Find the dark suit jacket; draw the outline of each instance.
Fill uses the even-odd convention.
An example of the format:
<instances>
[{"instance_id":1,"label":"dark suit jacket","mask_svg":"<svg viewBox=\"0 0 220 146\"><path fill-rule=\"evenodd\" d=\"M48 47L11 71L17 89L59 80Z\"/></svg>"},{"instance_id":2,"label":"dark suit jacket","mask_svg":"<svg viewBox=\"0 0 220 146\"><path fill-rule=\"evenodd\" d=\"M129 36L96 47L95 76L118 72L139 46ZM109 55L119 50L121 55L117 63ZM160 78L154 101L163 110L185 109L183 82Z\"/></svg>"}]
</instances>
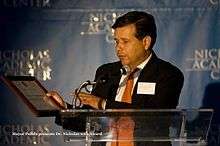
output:
<instances>
[{"instance_id":1,"label":"dark suit jacket","mask_svg":"<svg viewBox=\"0 0 220 146\"><path fill-rule=\"evenodd\" d=\"M184 78L182 72L178 68L167 62L160 59L153 53L151 58L142 71L141 71L134 89L132 97L132 104L129 104L115 101L116 94L120 81L121 75L114 76L108 75L117 70L119 70L122 66L121 62L116 62L102 65L97 69L95 79L96 81L102 78L107 78L106 83L101 83L97 84L92 93L94 95L107 99L106 108L115 109L121 108L148 109L158 109L160 108L165 109L176 108L181 90L183 85ZM155 95L137 94L137 82L147 82L156 83Z\"/></svg>"},{"instance_id":2,"label":"dark suit jacket","mask_svg":"<svg viewBox=\"0 0 220 146\"><path fill-rule=\"evenodd\" d=\"M92 93L94 95L107 99L106 109L119 109L123 108L132 109L175 109L178 103L179 96L183 85L184 78L182 72L178 68L167 62L160 59L153 53L151 58L144 68L141 71L133 91L132 100L131 104L120 102L115 101L116 94L120 81L121 75L111 76L111 72L119 71L122 66L121 62L116 62L102 65L98 68L96 72L95 81L102 79L106 79L106 83L98 83L95 87ZM138 82L143 82L156 83L155 91L154 95L141 94L137 94L137 86ZM170 146L170 142L135 142L135 146ZM150 119L147 121L145 121L141 128L136 129L134 134L136 135L142 132L146 128L153 127L151 124L155 122ZM104 143L93 143L94 146L100 146L105 145ZM160 131L163 133L169 134L169 130L168 126L166 131ZM170 124L169 120L167 120L167 126Z\"/></svg>"}]
</instances>

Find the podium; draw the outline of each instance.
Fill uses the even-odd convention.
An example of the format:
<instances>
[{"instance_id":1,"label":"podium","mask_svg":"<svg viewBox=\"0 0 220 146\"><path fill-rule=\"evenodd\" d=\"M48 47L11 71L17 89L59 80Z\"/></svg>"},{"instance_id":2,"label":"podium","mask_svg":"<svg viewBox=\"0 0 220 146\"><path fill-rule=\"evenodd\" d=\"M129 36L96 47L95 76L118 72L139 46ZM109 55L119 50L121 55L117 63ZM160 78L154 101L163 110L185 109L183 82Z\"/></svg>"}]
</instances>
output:
<instances>
[{"instance_id":1,"label":"podium","mask_svg":"<svg viewBox=\"0 0 220 146\"><path fill-rule=\"evenodd\" d=\"M126 109L117 109L97 110L93 110L85 109L79 110L74 109L72 110L61 110L60 112L61 124L64 128L63 129L64 142L84 141L85 145L89 145L94 142L96 143L124 141L143 142L166 142L173 143L177 142L181 145L188 143L193 144L197 146L205 146L210 125L213 113L213 109L158 109L154 110ZM128 134L130 132L130 136L120 136L117 134L123 131Z\"/></svg>"}]
</instances>

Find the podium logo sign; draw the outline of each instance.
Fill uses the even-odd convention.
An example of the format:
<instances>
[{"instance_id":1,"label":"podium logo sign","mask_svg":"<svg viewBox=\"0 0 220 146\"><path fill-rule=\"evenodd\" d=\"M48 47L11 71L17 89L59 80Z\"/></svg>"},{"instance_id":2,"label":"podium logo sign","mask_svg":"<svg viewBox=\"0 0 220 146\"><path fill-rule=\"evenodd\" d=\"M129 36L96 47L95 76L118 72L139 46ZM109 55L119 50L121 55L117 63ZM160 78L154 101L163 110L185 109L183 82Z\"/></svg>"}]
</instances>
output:
<instances>
[{"instance_id":1,"label":"podium logo sign","mask_svg":"<svg viewBox=\"0 0 220 146\"><path fill-rule=\"evenodd\" d=\"M220 80L220 48L218 49L199 49L194 51L193 58L188 58L186 59L187 65L186 71L200 72L204 72L206 71L210 72L210 77L214 80Z\"/></svg>"},{"instance_id":2,"label":"podium logo sign","mask_svg":"<svg viewBox=\"0 0 220 146\"><path fill-rule=\"evenodd\" d=\"M50 51L48 49L44 50L28 49L20 49L22 50L17 49L15 50L6 50L0 51L0 73L6 75L28 75L37 77L40 80L50 80L51 78L51 72L52 70L50 66L51 59L50 55Z\"/></svg>"}]
</instances>

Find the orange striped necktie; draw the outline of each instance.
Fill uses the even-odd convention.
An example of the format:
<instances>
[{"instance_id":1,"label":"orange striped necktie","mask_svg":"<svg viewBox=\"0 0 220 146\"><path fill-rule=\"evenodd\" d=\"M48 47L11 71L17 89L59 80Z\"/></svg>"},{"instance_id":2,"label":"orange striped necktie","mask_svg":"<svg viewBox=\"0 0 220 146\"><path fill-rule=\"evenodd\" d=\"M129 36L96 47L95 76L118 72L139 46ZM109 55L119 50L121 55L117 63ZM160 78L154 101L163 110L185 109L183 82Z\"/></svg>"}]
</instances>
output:
<instances>
[{"instance_id":1,"label":"orange striped necktie","mask_svg":"<svg viewBox=\"0 0 220 146\"><path fill-rule=\"evenodd\" d=\"M110 126L115 127L114 129L113 127L113 137L114 137L116 141L111 142L111 146L134 146L134 134L133 136L134 131L135 123L131 117L120 117L115 123ZM125 90L122 97L122 102L131 103L132 99L132 91L134 80L134 75L139 69L137 68L128 75L126 85Z\"/></svg>"},{"instance_id":2,"label":"orange striped necktie","mask_svg":"<svg viewBox=\"0 0 220 146\"><path fill-rule=\"evenodd\" d=\"M125 90L122 97L122 102L131 103L132 101L132 92L134 81L134 74L138 71L140 70L137 68L128 75L126 85Z\"/></svg>"},{"instance_id":3,"label":"orange striped necktie","mask_svg":"<svg viewBox=\"0 0 220 146\"><path fill-rule=\"evenodd\" d=\"M134 134L133 136L134 131L135 123L132 118L128 116L127 116L122 117L124 116L120 117L117 121L114 121L111 126L113 131L113 139L116 140L111 142L111 146L134 146Z\"/></svg>"}]
</instances>

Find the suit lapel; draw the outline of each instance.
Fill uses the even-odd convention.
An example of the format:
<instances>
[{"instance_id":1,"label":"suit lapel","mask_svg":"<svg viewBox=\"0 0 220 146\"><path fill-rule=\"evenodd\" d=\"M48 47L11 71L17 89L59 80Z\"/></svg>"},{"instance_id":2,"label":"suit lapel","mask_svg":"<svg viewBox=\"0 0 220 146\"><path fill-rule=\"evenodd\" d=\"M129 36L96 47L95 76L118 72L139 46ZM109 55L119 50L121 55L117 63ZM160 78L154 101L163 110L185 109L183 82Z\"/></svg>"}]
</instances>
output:
<instances>
[{"instance_id":1,"label":"suit lapel","mask_svg":"<svg viewBox=\"0 0 220 146\"><path fill-rule=\"evenodd\" d=\"M157 72L158 74L157 69L157 63L158 59L156 55L155 54L154 52L152 55L152 57L149 61L145 66L141 72L139 76L138 81L142 82L143 81L155 81L156 76L157 78Z\"/></svg>"},{"instance_id":2,"label":"suit lapel","mask_svg":"<svg viewBox=\"0 0 220 146\"><path fill-rule=\"evenodd\" d=\"M140 74L134 88L132 98L132 103L136 104L137 98L139 98L139 96L144 96L142 95L137 94L137 90L138 82L156 82L157 78L158 75L156 74L158 73L157 68L157 63L158 59L154 52L153 53L151 59L149 61L145 66L140 73Z\"/></svg>"}]
</instances>

